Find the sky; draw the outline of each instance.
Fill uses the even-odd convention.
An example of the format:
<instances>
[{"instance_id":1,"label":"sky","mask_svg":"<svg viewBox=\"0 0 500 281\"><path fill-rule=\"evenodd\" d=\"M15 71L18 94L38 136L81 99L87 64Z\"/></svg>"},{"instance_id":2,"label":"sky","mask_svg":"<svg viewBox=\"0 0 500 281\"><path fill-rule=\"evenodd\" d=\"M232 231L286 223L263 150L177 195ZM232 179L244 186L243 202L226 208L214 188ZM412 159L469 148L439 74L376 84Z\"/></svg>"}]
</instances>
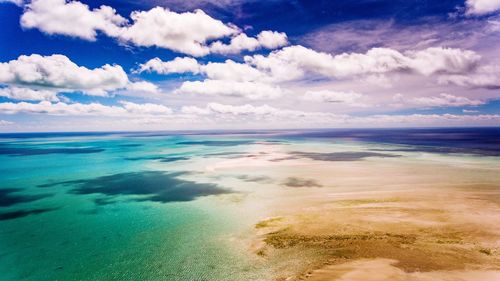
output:
<instances>
[{"instance_id":1,"label":"sky","mask_svg":"<svg viewBox=\"0 0 500 281\"><path fill-rule=\"evenodd\" d=\"M300 1L296 0L200 0L126 0L88 1L46 0L0 0L0 132L154 130L333 128L500 126L500 0L359 0Z\"/></svg>"}]
</instances>

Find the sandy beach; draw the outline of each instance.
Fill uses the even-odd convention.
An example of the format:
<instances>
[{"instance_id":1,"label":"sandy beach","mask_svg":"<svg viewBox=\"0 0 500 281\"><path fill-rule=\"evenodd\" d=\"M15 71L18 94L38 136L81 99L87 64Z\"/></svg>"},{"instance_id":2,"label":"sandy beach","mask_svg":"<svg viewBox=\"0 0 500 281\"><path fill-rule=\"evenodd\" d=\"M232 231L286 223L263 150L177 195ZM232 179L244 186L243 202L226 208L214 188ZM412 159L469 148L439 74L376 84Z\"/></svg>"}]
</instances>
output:
<instances>
[{"instance_id":1,"label":"sandy beach","mask_svg":"<svg viewBox=\"0 0 500 281\"><path fill-rule=\"evenodd\" d=\"M255 239L248 249L271 263L275 260L293 257L299 260L303 257L304 263L297 266L282 260L282 272L277 272L275 280L498 280L500 276L500 261L498 251L500 243L500 195L498 177L499 166L497 162L478 162L471 158L450 155L418 154L403 158L395 157L365 159L360 161L326 161L289 157L293 148L281 146L261 146L262 151L252 151L246 162L240 158L227 160L211 166L208 171L235 172L241 169L249 169L263 177L272 178L280 188L270 189L259 200L267 202L268 215L255 225Z\"/></svg>"}]
</instances>

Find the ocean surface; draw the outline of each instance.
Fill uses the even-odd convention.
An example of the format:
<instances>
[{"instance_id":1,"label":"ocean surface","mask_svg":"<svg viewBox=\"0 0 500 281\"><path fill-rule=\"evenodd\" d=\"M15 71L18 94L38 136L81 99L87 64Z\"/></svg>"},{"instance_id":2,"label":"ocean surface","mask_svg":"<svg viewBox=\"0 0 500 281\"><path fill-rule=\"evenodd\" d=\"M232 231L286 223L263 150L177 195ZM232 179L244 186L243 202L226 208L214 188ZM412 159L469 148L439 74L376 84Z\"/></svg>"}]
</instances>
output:
<instances>
[{"instance_id":1,"label":"ocean surface","mask_svg":"<svg viewBox=\"0 0 500 281\"><path fill-rule=\"evenodd\" d=\"M266 161L277 163L291 159L306 159L316 161L376 161L381 158L396 161L434 157L456 161L463 159L479 163L499 163L500 149L500 128L458 128L452 129L312 130L254 131L71 133L28 133L0 134L0 280L269 280L288 257L284 255L275 261L264 260L249 252L244 242L251 236L255 224L265 213L256 196L282 188L283 184L273 184L272 168L265 174L258 168L233 167L228 173L227 166L265 157L271 148L282 151ZM292 167L286 186L306 186L315 184L294 180ZM289 170L281 168L281 176Z\"/></svg>"}]
</instances>

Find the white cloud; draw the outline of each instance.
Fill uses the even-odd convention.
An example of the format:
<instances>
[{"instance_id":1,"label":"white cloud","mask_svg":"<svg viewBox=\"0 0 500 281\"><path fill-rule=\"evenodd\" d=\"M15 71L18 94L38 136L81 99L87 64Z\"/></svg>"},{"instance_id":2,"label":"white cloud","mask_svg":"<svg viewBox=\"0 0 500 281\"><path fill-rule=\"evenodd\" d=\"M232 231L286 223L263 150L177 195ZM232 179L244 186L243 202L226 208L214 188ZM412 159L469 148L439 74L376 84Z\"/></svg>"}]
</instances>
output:
<instances>
[{"instance_id":1,"label":"white cloud","mask_svg":"<svg viewBox=\"0 0 500 281\"><path fill-rule=\"evenodd\" d=\"M186 81L176 90L173 92L180 94L189 94L212 95L226 96L241 97L245 97L251 99L271 99L279 97L284 94L284 90L278 86L273 86L257 82L251 82L247 81L243 82L239 82L227 80L215 80L207 79L203 81Z\"/></svg>"},{"instance_id":2,"label":"white cloud","mask_svg":"<svg viewBox=\"0 0 500 281\"><path fill-rule=\"evenodd\" d=\"M127 75L121 66L106 64L100 67L92 69L77 65L64 55L59 55L43 56L35 54L29 56L21 55L18 59L3 63L0 63L0 84L6 84L18 87L24 87L40 89L57 92L72 91L80 91L89 95L106 96L108 92L127 88L135 90L148 91L156 91L156 86L147 82L130 82Z\"/></svg>"},{"instance_id":3,"label":"white cloud","mask_svg":"<svg viewBox=\"0 0 500 281\"><path fill-rule=\"evenodd\" d=\"M281 96L285 91L279 86L288 81L295 81L300 83L300 79L305 78L309 75L320 75L337 80L351 80L356 79L362 83L375 84L380 87L387 88L393 87L393 76L387 77L392 73L411 73L426 76L434 75L438 77L473 73L478 67L480 56L472 51L447 48L430 48L418 51L409 51L402 53L395 50L384 48L374 48L364 54L356 53L346 53L334 56L326 53L317 52L302 46L291 46L273 52L267 56L257 55L245 57L245 63L240 63L230 60L223 62L211 62L207 64L199 64L194 59L184 58L178 58L166 63L156 58L139 67L143 69L154 70L160 73L181 72L188 71L198 74L202 74L208 78L204 81L189 81L183 83L177 92L188 93L244 97L255 99L275 98ZM307 93L303 98L313 100L327 102L343 102L352 106L366 106L366 104L352 100L361 98L357 93Z\"/></svg>"},{"instance_id":4,"label":"white cloud","mask_svg":"<svg viewBox=\"0 0 500 281\"><path fill-rule=\"evenodd\" d=\"M429 48L419 51L409 51L404 54L409 58L408 67L410 69L426 75L445 73L449 73L453 74L458 73L468 73L476 67L480 60L481 56L473 51L450 48L444 48L432 47L434 48Z\"/></svg>"},{"instance_id":5,"label":"white cloud","mask_svg":"<svg viewBox=\"0 0 500 281\"><path fill-rule=\"evenodd\" d=\"M439 78L439 82L443 84L452 84L460 86L483 88L497 89L500 88L500 67L495 65L486 65L478 68L473 72L463 75L458 74L456 75L444 75Z\"/></svg>"},{"instance_id":6,"label":"white cloud","mask_svg":"<svg viewBox=\"0 0 500 281\"><path fill-rule=\"evenodd\" d=\"M476 110L471 110L463 109L462 112L465 113L477 113L480 111Z\"/></svg>"},{"instance_id":7,"label":"white cloud","mask_svg":"<svg viewBox=\"0 0 500 281\"><path fill-rule=\"evenodd\" d=\"M14 124L13 122L8 121L4 120L0 120L0 126L2 126Z\"/></svg>"},{"instance_id":8,"label":"white cloud","mask_svg":"<svg viewBox=\"0 0 500 281\"><path fill-rule=\"evenodd\" d=\"M169 108L163 105L157 104L148 103L144 104L138 104L130 102L124 101L119 102L128 113L144 115L142 114L171 114L173 111Z\"/></svg>"},{"instance_id":9,"label":"white cloud","mask_svg":"<svg viewBox=\"0 0 500 281\"><path fill-rule=\"evenodd\" d=\"M158 92L158 88L155 84L148 82L144 81L141 81L137 82L131 82L127 85L126 89L129 90L143 92L157 93Z\"/></svg>"},{"instance_id":10,"label":"white cloud","mask_svg":"<svg viewBox=\"0 0 500 281\"><path fill-rule=\"evenodd\" d=\"M27 88L19 87L7 87L3 88L0 88L0 96L5 97L10 99L19 100L46 101L59 101L57 94L57 92L49 90L39 90Z\"/></svg>"},{"instance_id":11,"label":"white cloud","mask_svg":"<svg viewBox=\"0 0 500 281\"><path fill-rule=\"evenodd\" d=\"M258 106L254 106L249 104L236 106L217 103L208 103L205 108L200 108L191 106L189 107L183 107L182 110L183 113L189 113L210 114L217 114L240 115L262 115L260 116L269 115L275 115L282 111L270 106L266 105Z\"/></svg>"},{"instance_id":12,"label":"white cloud","mask_svg":"<svg viewBox=\"0 0 500 281\"><path fill-rule=\"evenodd\" d=\"M213 62L203 65L199 64L195 59L189 58L177 58L170 61L164 62L157 58L140 65L138 72L147 71L154 71L161 74L191 72L197 74L201 73L208 78L203 81L189 81L183 82L179 88L173 93L184 94L216 95L223 96L242 97L252 99L271 99L281 97L285 92L281 87L267 83L268 78L260 71L249 65L228 60L224 62Z\"/></svg>"},{"instance_id":13,"label":"white cloud","mask_svg":"<svg viewBox=\"0 0 500 281\"><path fill-rule=\"evenodd\" d=\"M262 105L253 105L249 104L241 105L232 105L217 103L208 103L205 107L187 106L182 107L181 112L185 114L199 115L209 119L233 122L248 122L266 120L274 122L283 121L290 123L309 123L313 124L318 123L327 123L344 118L343 115L339 115L330 113L318 112L307 112L296 110L282 109L270 106L266 104Z\"/></svg>"},{"instance_id":14,"label":"white cloud","mask_svg":"<svg viewBox=\"0 0 500 281\"><path fill-rule=\"evenodd\" d=\"M214 63L212 62L205 65L201 66L201 70L208 78L218 80L227 80L243 82L244 81L261 81L266 80L265 74L258 70L246 64L238 63L231 60L227 60L222 63Z\"/></svg>"},{"instance_id":15,"label":"white cloud","mask_svg":"<svg viewBox=\"0 0 500 281\"><path fill-rule=\"evenodd\" d=\"M470 15L480 15L492 13L497 11L500 10L500 0L466 0L466 13Z\"/></svg>"},{"instance_id":16,"label":"white cloud","mask_svg":"<svg viewBox=\"0 0 500 281\"><path fill-rule=\"evenodd\" d=\"M288 41L287 36L286 34L282 32L270 31L263 31L258 34L257 38L260 44L264 47L268 49L273 49L288 45Z\"/></svg>"},{"instance_id":17,"label":"white cloud","mask_svg":"<svg viewBox=\"0 0 500 281\"><path fill-rule=\"evenodd\" d=\"M408 51L404 53L386 48L373 48L364 54L358 53L346 53L334 56L296 45L284 48L273 52L266 57L261 55L246 56L245 61L279 80L291 80L299 78L308 72L334 78L343 78L362 75L378 74L399 71L409 71L427 75L446 73L462 73L467 72L474 68L478 63L480 56L473 51L447 48L430 48L419 51Z\"/></svg>"},{"instance_id":18,"label":"white cloud","mask_svg":"<svg viewBox=\"0 0 500 281\"><path fill-rule=\"evenodd\" d=\"M253 51L259 48L260 44L258 40L254 38L250 37L243 33L242 33L232 38L229 44L225 44L219 40L215 42L210 45L210 49L213 53L228 54L235 54L245 50Z\"/></svg>"},{"instance_id":19,"label":"white cloud","mask_svg":"<svg viewBox=\"0 0 500 281\"><path fill-rule=\"evenodd\" d=\"M121 106L109 106L98 103L91 103L87 104L77 103L71 103L71 104L62 102L52 103L48 101L41 101L43 102L35 103L22 102L16 103L8 102L0 103L0 114L16 114L21 113L36 114L83 116L90 115L104 117L131 117L138 116L161 115L167 115L172 113L171 109L162 105L145 103L147 104L139 104L128 102L121 102Z\"/></svg>"},{"instance_id":20,"label":"white cloud","mask_svg":"<svg viewBox=\"0 0 500 281\"><path fill-rule=\"evenodd\" d=\"M325 112L312 112L296 110L281 109L266 105L257 106L248 104L242 105L231 105L216 103L209 103L204 107L186 106L181 109L181 113L196 116L202 116L205 123L208 120L217 120L218 124L226 122L230 123L247 124L253 124L253 126L262 127L262 120L270 121L274 126L284 126L299 127L303 126L322 127L326 126L333 127L364 127L368 124L374 127L385 127L406 125L421 126L431 126L454 125L461 126L469 124L495 124L500 121L500 115L493 114L475 115L435 114L386 115L372 115L361 117Z\"/></svg>"},{"instance_id":21,"label":"white cloud","mask_svg":"<svg viewBox=\"0 0 500 281\"><path fill-rule=\"evenodd\" d=\"M181 73L185 73L190 72L196 74L200 72L200 66L196 59L187 57L177 57L173 60L165 62L158 58L151 59L145 63L140 65L139 68L136 72L140 73L143 72L155 72L161 74Z\"/></svg>"},{"instance_id":22,"label":"white cloud","mask_svg":"<svg viewBox=\"0 0 500 281\"><path fill-rule=\"evenodd\" d=\"M90 10L88 6L78 1L54 0L34 0L26 9L21 18L21 24L23 28L36 28L47 34L58 34L82 38L88 40L95 40L98 31L124 42L129 42L138 46L167 48L171 50L196 56L202 56L209 53L209 49L206 45L207 40L217 39L236 34L240 31L235 27L214 19L199 9L193 12L177 13L161 7L156 7L148 11L133 11L130 16L132 23L130 23L112 8L104 5L97 9Z\"/></svg>"},{"instance_id":23,"label":"white cloud","mask_svg":"<svg viewBox=\"0 0 500 281\"><path fill-rule=\"evenodd\" d=\"M412 114L410 115L371 115L373 116L355 118L348 122L355 124L369 124L372 126L399 126L403 125L424 126L440 126L445 125L449 126L479 125L489 124L490 125L495 124L500 121L500 115L496 114L465 115L447 114Z\"/></svg>"},{"instance_id":24,"label":"white cloud","mask_svg":"<svg viewBox=\"0 0 500 281\"><path fill-rule=\"evenodd\" d=\"M342 103L350 105L356 106L363 105L357 101L364 96L363 95L355 92L345 92L337 91L323 90L318 91L307 91L302 97L303 100L318 102L331 103Z\"/></svg>"},{"instance_id":25,"label":"white cloud","mask_svg":"<svg viewBox=\"0 0 500 281\"><path fill-rule=\"evenodd\" d=\"M53 103L46 101L41 101L43 102L35 103L22 102L16 103L8 102L0 103L0 114L13 114L24 113L37 114L60 115L75 115L79 116L83 115L116 116L122 115L127 112L122 107L110 106L106 106L98 103L82 104L78 103L72 104L62 103L64 102Z\"/></svg>"},{"instance_id":26,"label":"white cloud","mask_svg":"<svg viewBox=\"0 0 500 281\"><path fill-rule=\"evenodd\" d=\"M96 9L90 10L87 5L77 1L66 2L66 0L34 0L27 6L20 20L22 28L36 28L48 34L58 34L82 38L88 40L95 40L98 31L102 32L110 36L117 36L120 32L120 26L126 23L126 19L117 14L113 8L103 5Z\"/></svg>"},{"instance_id":27,"label":"white cloud","mask_svg":"<svg viewBox=\"0 0 500 281\"><path fill-rule=\"evenodd\" d=\"M450 94L442 93L437 96L423 97L419 97L411 99L410 102L420 106L431 107L442 107L463 106L476 106L484 104L486 102L479 100L475 100L464 97L456 96Z\"/></svg>"},{"instance_id":28,"label":"white cloud","mask_svg":"<svg viewBox=\"0 0 500 281\"><path fill-rule=\"evenodd\" d=\"M92 117L109 118L117 118L127 124L140 124L142 129L144 124L188 124L192 127L206 128L207 124L215 126L235 126L261 128L264 120L267 127L356 127L369 125L375 127L400 126L432 126L496 125L500 120L500 114L468 114L464 115L450 114L375 115L371 115L360 117L328 112L314 112L298 110L282 109L267 105L253 105L249 104L239 105L232 105L217 103L210 103L203 107L193 106L185 106L175 112L165 106L157 104L139 104L123 101L119 105L109 106L96 103L85 104L77 103L70 104L61 102L53 103L46 101L36 103L21 102L17 103L6 102L0 104L0 114L16 114L20 113L44 115ZM104 119L100 119L100 124Z\"/></svg>"},{"instance_id":29,"label":"white cloud","mask_svg":"<svg viewBox=\"0 0 500 281\"><path fill-rule=\"evenodd\" d=\"M196 59L185 57L178 57L172 60L164 62L158 58L154 58L143 64L141 64L136 72L140 73L143 72L155 72L160 74L181 73L205 74L209 79L220 80L247 81L252 81L265 80L266 77L264 73L249 65L235 62L232 60L227 60L224 62L210 62L204 65L198 63Z\"/></svg>"},{"instance_id":30,"label":"white cloud","mask_svg":"<svg viewBox=\"0 0 500 281\"><path fill-rule=\"evenodd\" d=\"M193 56L205 56L211 52L224 53L235 53L245 50L254 50L262 47L271 49L280 47L288 44L286 34L272 31L264 31L258 34L257 38L250 38L235 26L213 18L200 9L190 12L177 13L161 7L156 7L146 11L134 11L130 14L131 22L117 13L116 10L108 6L103 5L95 9L90 9L89 6L78 1L58 0L33 0L25 9L20 21L23 28L35 28L47 34L56 34L70 36L93 41L99 33L115 38L124 43L130 43L137 46L154 47L164 48ZM214 42L209 47L208 42L232 36L230 44L225 44L219 41Z\"/></svg>"},{"instance_id":31,"label":"white cloud","mask_svg":"<svg viewBox=\"0 0 500 281\"><path fill-rule=\"evenodd\" d=\"M225 44L219 41L214 42L210 46L210 48L213 53L228 54L232 54L239 53L246 50L251 51L262 48L273 49L281 47L287 45L288 43L287 35L285 33L273 31L261 31L257 36L257 38L248 37L246 34L242 33L232 38L229 44Z\"/></svg>"},{"instance_id":32,"label":"white cloud","mask_svg":"<svg viewBox=\"0 0 500 281\"><path fill-rule=\"evenodd\" d=\"M12 3L18 6L22 6L24 4L24 0L0 0L0 3Z\"/></svg>"},{"instance_id":33,"label":"white cloud","mask_svg":"<svg viewBox=\"0 0 500 281\"><path fill-rule=\"evenodd\" d=\"M195 56L203 56L209 54L209 48L205 45L208 40L226 37L238 33L238 29L234 26L228 25L207 15L201 10L196 10L193 12L177 13L160 7L156 7L148 11L138 11L132 12L131 17L134 23L125 27L120 31L119 39L130 42L138 46L154 46L168 49Z\"/></svg>"}]
</instances>

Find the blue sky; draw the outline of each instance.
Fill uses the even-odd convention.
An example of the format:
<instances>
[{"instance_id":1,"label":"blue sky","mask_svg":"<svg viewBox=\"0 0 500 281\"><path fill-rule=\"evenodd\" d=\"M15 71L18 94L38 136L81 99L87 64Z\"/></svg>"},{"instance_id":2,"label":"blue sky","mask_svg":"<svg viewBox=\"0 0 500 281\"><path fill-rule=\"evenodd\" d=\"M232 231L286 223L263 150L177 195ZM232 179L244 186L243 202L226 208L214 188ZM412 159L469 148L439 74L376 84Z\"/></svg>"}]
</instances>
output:
<instances>
[{"instance_id":1,"label":"blue sky","mask_svg":"<svg viewBox=\"0 0 500 281\"><path fill-rule=\"evenodd\" d=\"M424 1L279 1L236 0L190 1L173 0L127 1L2 0L0 7L0 131L63 131L203 129L351 127L478 126L500 126L500 35L500 0Z\"/></svg>"}]
</instances>

